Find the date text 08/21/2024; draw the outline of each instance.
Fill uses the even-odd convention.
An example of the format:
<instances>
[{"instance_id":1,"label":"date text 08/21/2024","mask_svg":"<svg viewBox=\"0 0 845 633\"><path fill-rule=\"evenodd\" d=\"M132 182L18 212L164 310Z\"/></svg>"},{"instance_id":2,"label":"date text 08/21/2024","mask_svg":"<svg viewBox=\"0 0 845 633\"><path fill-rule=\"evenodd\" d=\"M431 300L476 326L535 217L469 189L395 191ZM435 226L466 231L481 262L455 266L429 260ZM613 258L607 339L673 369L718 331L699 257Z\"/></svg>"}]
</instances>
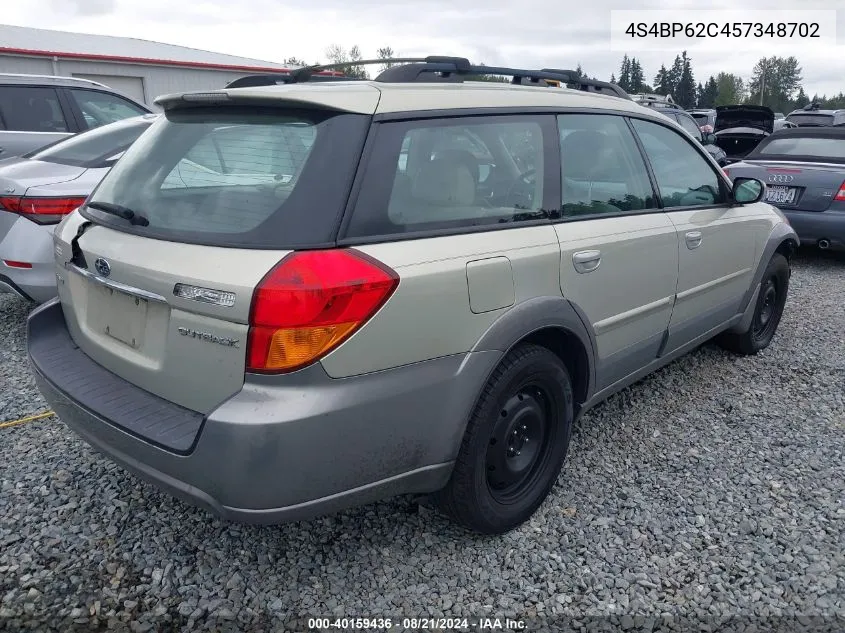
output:
<instances>
[{"instance_id":1,"label":"date text 08/21/2024","mask_svg":"<svg viewBox=\"0 0 845 633\"><path fill-rule=\"evenodd\" d=\"M429 630L446 631L451 630L464 632L469 631L481 630L524 631L527 624L521 620L491 617L483 618L416 618L308 618L308 630L319 631L342 630L389 630L395 627L400 630L421 631Z\"/></svg>"}]
</instances>

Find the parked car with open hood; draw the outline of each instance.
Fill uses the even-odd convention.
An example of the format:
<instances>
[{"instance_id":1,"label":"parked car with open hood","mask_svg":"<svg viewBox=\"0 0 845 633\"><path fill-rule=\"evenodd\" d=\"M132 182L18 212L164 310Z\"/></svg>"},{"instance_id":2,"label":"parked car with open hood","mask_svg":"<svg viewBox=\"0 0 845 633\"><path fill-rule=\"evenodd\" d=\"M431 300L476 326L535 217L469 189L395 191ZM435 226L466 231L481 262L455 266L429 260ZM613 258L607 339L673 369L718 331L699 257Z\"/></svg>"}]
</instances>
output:
<instances>
[{"instance_id":1,"label":"parked car with open hood","mask_svg":"<svg viewBox=\"0 0 845 633\"><path fill-rule=\"evenodd\" d=\"M768 188L765 200L780 209L788 219L803 243L817 245L821 248L845 249L845 127L826 126L785 129L774 133L764 140L740 162L732 164L727 170L731 177L753 177L766 183Z\"/></svg>"},{"instance_id":2,"label":"parked car with open hood","mask_svg":"<svg viewBox=\"0 0 845 633\"><path fill-rule=\"evenodd\" d=\"M635 104L613 85L580 77L578 89L542 87L545 79L571 83L568 72L477 66L462 58L435 57L410 63L403 59L371 81L308 82L308 72L298 72L289 82L160 97L164 113L110 171L83 206L63 221L53 235L59 297L30 313L26 344L38 386L62 421L110 458L174 494L229 519L268 523L303 519L398 494L433 493L440 508L457 522L483 533L504 533L530 519L559 479L574 422L583 411L711 338L737 354L754 355L772 342L787 298L791 257L798 238L775 209L759 201L766 187L759 180L727 177L700 144L664 116ZM511 76L509 83L466 80L482 74Z\"/></svg>"},{"instance_id":3,"label":"parked car with open hood","mask_svg":"<svg viewBox=\"0 0 845 633\"><path fill-rule=\"evenodd\" d=\"M57 141L47 147L23 156L0 161L0 292L11 292L29 300L43 302L57 295L52 233L60 220L80 205L122 154L159 115L150 114L126 119Z\"/></svg>"},{"instance_id":4,"label":"parked car with open hood","mask_svg":"<svg viewBox=\"0 0 845 633\"><path fill-rule=\"evenodd\" d=\"M774 131L774 112L766 106L750 105L726 105L716 107L715 135L716 139L716 144L726 152L728 162L734 162L744 157L757 146L759 142Z\"/></svg>"}]
</instances>

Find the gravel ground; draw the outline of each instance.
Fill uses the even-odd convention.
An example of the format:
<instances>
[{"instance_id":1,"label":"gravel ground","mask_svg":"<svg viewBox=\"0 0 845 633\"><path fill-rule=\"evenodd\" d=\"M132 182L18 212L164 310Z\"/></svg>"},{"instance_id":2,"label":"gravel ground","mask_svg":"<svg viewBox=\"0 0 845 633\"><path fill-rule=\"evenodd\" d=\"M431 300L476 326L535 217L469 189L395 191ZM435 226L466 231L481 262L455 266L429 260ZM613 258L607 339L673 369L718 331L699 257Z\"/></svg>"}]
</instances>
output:
<instances>
[{"instance_id":1,"label":"gravel ground","mask_svg":"<svg viewBox=\"0 0 845 633\"><path fill-rule=\"evenodd\" d=\"M773 345L756 358L737 358L708 345L621 393L586 415L576 430L563 475L549 500L526 526L501 538L479 538L460 531L433 511L404 497L308 523L266 528L226 524L166 496L102 458L54 418L2 429L0 478L0 630L263 630L293 615L387 616L510 615L533 619L528 630L595 627L612 621L625 630L693 629L692 622L716 624L716 618L741 614L759 631L780 630L845 630L845 623L805 619L820 616L845 617L845 335L845 257L810 252L796 260L786 312ZM29 376L25 358L24 321L30 306L8 296L0 298L0 422L48 410ZM308 631L305 622L289 628ZM691 618L682 625L672 615Z\"/></svg>"}]
</instances>

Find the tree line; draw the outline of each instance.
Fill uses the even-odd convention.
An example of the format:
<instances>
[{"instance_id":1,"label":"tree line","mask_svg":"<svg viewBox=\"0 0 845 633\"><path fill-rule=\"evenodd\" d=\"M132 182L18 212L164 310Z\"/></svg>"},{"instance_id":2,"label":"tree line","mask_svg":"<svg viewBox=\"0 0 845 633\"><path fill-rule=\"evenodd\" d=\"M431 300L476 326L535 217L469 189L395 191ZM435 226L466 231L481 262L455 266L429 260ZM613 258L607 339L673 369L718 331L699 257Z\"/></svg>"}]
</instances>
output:
<instances>
[{"instance_id":1,"label":"tree line","mask_svg":"<svg viewBox=\"0 0 845 633\"><path fill-rule=\"evenodd\" d=\"M672 96L673 100L685 108L711 108L722 105L743 104L754 104L767 106L776 112L787 113L815 101L822 109L845 108L845 92L830 97L816 94L811 98L806 94L802 85L802 69L796 56L782 57L776 56L760 58L753 68L750 80L733 73L721 72L696 83L690 58L685 51L676 56L671 66L661 65L651 85L646 82L641 63L636 58L625 55L621 61L619 80L614 75L610 78L628 92L633 94L646 92Z\"/></svg>"},{"instance_id":2,"label":"tree line","mask_svg":"<svg viewBox=\"0 0 845 633\"><path fill-rule=\"evenodd\" d=\"M830 97L814 94L812 99L806 94L802 85L801 67L796 57L763 57L754 65L750 80L733 73L721 72L696 83L691 59L684 50L668 67L662 63L651 83L647 82L644 68L637 58L624 55L621 62L618 79L613 73L609 79L631 94L652 93L671 95L674 101L684 108L712 108L720 105L743 104L762 104L777 112L787 113L815 101L822 108L845 108L845 92ZM364 59L357 44L347 49L336 44L325 49L326 63L339 64L339 70L348 76L365 79L370 78L368 67L357 63ZM377 49L377 59L387 60L396 56L391 46ZM507 78L491 75L480 75L471 79L507 83ZM285 65L309 65L301 59L292 57L284 60ZM391 63L386 61L375 69L376 75L390 67ZM588 77L579 63L575 72L580 77Z\"/></svg>"}]
</instances>

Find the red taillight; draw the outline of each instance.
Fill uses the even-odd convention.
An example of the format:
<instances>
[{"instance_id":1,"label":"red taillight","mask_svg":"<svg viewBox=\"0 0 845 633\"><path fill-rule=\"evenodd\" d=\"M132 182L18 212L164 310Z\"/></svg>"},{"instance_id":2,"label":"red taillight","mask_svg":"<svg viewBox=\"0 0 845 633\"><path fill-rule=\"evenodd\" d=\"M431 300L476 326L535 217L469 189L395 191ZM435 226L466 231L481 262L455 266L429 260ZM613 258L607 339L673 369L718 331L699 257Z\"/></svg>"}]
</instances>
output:
<instances>
[{"instance_id":1,"label":"red taillight","mask_svg":"<svg viewBox=\"0 0 845 633\"><path fill-rule=\"evenodd\" d=\"M314 362L342 343L373 316L394 292L399 282L399 277L393 270L364 254L353 250L331 250L294 252L283 258L261 281L253 294L247 352L247 371L266 373L283 373L298 369Z\"/></svg>"},{"instance_id":2,"label":"red taillight","mask_svg":"<svg viewBox=\"0 0 845 633\"><path fill-rule=\"evenodd\" d=\"M59 222L63 217L85 203L86 197L63 197L59 198L37 197L0 197L0 206L4 209L24 216L40 224L51 224Z\"/></svg>"},{"instance_id":3,"label":"red taillight","mask_svg":"<svg viewBox=\"0 0 845 633\"><path fill-rule=\"evenodd\" d=\"M23 262L14 260L3 260L3 263L7 266L12 268L31 269L33 264L27 262Z\"/></svg>"},{"instance_id":4,"label":"red taillight","mask_svg":"<svg viewBox=\"0 0 845 633\"><path fill-rule=\"evenodd\" d=\"M840 186L839 190L835 196L834 199L836 201L845 201L845 181L843 181L843 182Z\"/></svg>"}]
</instances>

